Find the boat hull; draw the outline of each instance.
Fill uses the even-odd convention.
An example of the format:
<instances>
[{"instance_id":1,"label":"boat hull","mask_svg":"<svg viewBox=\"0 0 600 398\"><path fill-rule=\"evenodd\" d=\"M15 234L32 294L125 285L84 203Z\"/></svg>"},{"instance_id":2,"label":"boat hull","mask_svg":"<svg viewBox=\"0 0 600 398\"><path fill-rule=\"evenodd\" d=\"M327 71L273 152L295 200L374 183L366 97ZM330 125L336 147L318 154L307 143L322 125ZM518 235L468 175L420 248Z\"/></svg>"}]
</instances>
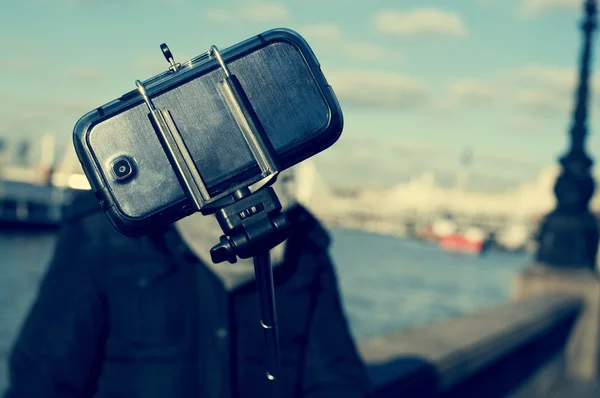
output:
<instances>
[{"instance_id":1,"label":"boat hull","mask_svg":"<svg viewBox=\"0 0 600 398\"><path fill-rule=\"evenodd\" d=\"M484 240L470 240L460 235L456 234L452 234L441 238L438 241L439 246L443 249L448 251L465 253L474 254L479 254L483 251L484 245Z\"/></svg>"}]
</instances>

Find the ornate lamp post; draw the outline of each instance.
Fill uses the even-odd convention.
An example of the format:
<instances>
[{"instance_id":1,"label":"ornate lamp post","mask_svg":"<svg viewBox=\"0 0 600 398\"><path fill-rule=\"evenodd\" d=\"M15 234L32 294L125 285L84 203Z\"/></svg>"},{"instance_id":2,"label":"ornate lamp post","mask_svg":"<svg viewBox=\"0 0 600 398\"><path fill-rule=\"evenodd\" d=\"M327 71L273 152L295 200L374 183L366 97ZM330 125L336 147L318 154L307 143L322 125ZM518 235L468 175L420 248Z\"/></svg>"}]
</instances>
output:
<instances>
[{"instance_id":1,"label":"ornate lamp post","mask_svg":"<svg viewBox=\"0 0 600 398\"><path fill-rule=\"evenodd\" d=\"M584 42L579 73L579 81L576 93L576 102L573 114L573 122L570 132L570 150L560 160L562 167L561 173L556 182L554 190L557 201L556 208L546 216L541 225L538 237L538 251L536 257L537 262L550 267L595 270L599 238L598 223L589 210L589 202L594 192L595 184L589 169L593 162L584 149L587 132L590 69L593 32L596 30L597 0L585 0L585 16L582 26Z\"/></svg>"}]
</instances>

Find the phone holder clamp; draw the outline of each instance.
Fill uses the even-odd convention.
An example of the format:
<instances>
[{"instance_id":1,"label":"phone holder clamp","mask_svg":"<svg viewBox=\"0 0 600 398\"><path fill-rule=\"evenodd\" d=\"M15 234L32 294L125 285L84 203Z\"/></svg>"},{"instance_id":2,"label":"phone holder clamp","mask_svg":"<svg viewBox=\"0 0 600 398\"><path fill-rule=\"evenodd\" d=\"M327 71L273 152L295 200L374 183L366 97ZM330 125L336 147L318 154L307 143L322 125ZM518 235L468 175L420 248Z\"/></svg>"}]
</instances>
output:
<instances>
[{"instance_id":1,"label":"phone holder clamp","mask_svg":"<svg viewBox=\"0 0 600 398\"><path fill-rule=\"evenodd\" d=\"M279 361L273 277L270 261L270 250L288 238L291 232L289 225L276 194L271 185L276 181L280 168L277 155L237 76L230 69L217 48L213 45L207 53L216 60L217 67L223 71L224 76L217 87L244 137L244 143L249 149L260 170L260 174L249 178L222 192L213 194L202 177L169 110L158 107L143 83L136 80L137 88L148 108L150 121L186 196L194 210L205 215L214 214L224 234L211 250L211 259L216 263L227 261L234 264L238 258L253 258L261 310L261 324L265 332L267 371L266 375L269 380L276 380L280 365ZM179 68L167 46L163 44L160 48L174 72Z\"/></svg>"}]
</instances>

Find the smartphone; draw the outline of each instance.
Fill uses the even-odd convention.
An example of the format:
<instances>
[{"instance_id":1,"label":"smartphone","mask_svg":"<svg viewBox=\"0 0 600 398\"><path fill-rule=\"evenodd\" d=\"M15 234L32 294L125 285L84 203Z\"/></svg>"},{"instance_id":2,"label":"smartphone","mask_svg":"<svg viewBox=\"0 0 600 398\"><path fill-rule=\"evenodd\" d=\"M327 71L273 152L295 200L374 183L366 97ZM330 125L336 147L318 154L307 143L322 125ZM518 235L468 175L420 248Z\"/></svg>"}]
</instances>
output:
<instances>
[{"instance_id":1,"label":"smartphone","mask_svg":"<svg viewBox=\"0 0 600 398\"><path fill-rule=\"evenodd\" d=\"M148 108L137 90L133 89L120 97L85 114L74 126L74 146L85 174L112 224L125 235L139 236L188 216L194 212L148 118ZM297 33L288 29L273 29L220 51L223 60L238 79L276 154L281 170L287 169L329 147L340 137L343 127L342 111L334 93L322 72L318 60L305 40ZM243 140L242 134L217 89L217 84L224 76L219 64L208 52L181 64L178 70L168 70L143 82L156 106L169 111L189 152L211 195L217 195L244 181L260 178L260 170L248 147L240 144Z\"/></svg>"}]
</instances>

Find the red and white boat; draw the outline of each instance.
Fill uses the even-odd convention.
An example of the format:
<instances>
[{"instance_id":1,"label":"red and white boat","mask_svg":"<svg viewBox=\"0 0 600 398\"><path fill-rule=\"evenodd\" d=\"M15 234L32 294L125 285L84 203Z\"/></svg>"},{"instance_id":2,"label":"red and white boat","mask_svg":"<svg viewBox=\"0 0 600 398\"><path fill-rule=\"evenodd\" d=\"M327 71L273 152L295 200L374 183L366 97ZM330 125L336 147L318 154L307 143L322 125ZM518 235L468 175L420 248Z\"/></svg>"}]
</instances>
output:
<instances>
[{"instance_id":1,"label":"red and white boat","mask_svg":"<svg viewBox=\"0 0 600 398\"><path fill-rule=\"evenodd\" d=\"M486 235L484 231L479 228L472 227L467 229L464 233L455 232L440 238L439 238L438 242L441 248L450 251L475 254L479 254L483 251L486 239Z\"/></svg>"},{"instance_id":2,"label":"red and white boat","mask_svg":"<svg viewBox=\"0 0 600 398\"><path fill-rule=\"evenodd\" d=\"M458 228L458 226L450 214L446 215L434 223L434 230L439 246L444 249L450 251L477 254L481 253L485 248L487 243L488 237L485 231L478 227L472 226L462 230ZM452 203L458 201L457 193L464 192L468 182L472 158L472 152L470 148L466 148L460 161L460 167L457 169L455 179L454 194L451 198Z\"/></svg>"},{"instance_id":3,"label":"red and white boat","mask_svg":"<svg viewBox=\"0 0 600 398\"><path fill-rule=\"evenodd\" d=\"M461 252L465 253L478 254L483 251L486 240L486 234L482 229L475 227L469 227L464 231L460 231L456 223L452 219L447 218L436 221L433 225L433 231L437 239L439 246L445 250L456 252Z\"/></svg>"}]
</instances>

